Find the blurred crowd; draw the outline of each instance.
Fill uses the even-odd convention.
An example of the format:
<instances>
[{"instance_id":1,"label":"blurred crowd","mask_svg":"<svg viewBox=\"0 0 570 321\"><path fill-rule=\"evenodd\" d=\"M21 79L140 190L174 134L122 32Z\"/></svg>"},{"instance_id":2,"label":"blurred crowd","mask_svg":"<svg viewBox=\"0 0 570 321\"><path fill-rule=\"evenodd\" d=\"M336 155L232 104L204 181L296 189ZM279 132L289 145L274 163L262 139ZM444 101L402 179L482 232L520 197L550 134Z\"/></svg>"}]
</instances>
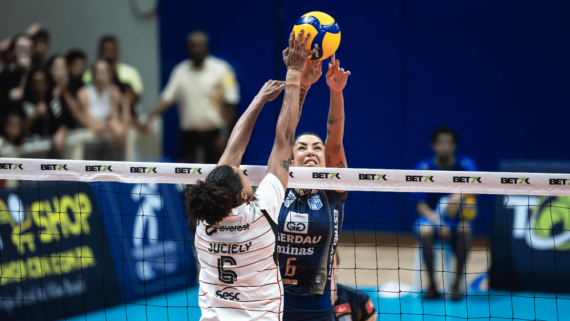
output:
<instances>
[{"instance_id":1,"label":"blurred crowd","mask_svg":"<svg viewBox=\"0 0 570 321\"><path fill-rule=\"evenodd\" d=\"M139 125L136 122L135 106L139 103L143 90L142 80L136 68L119 61L120 55L118 39L112 35L105 35L99 39L98 50L93 64L88 66L87 54L79 49L71 49L65 54L56 53L48 56L50 49L50 33L38 24L33 24L24 32L0 42L0 56L2 69L0 73L0 147L11 145L18 146L24 144L32 136L49 137L53 142L50 157L61 158L69 130L77 128L88 128L98 135L104 135L114 142L124 142L128 128Z\"/></svg>"},{"instance_id":2,"label":"blurred crowd","mask_svg":"<svg viewBox=\"0 0 570 321\"><path fill-rule=\"evenodd\" d=\"M1 73L0 78L0 147L11 145L20 146L30 137L37 136L51 139L53 143L48 158L62 158L67 136L71 129L82 128L89 129L99 137L105 137L110 144L124 142L130 127L142 133L148 133L152 121L165 112L173 105L177 104L180 123L178 161L206 163L216 163L224 148L234 123L239 96L239 87L232 67L223 60L209 54L209 37L205 32L195 31L189 34L186 45L189 57L174 68L165 89L149 114L136 115L143 91L143 85L138 69L120 61L119 41L114 35L105 35L99 39L97 52L93 63L89 67L87 54L79 49L71 49L65 54L56 53L48 56L50 49L50 33L38 24L33 24L26 31L0 42Z\"/></svg>"}]
</instances>

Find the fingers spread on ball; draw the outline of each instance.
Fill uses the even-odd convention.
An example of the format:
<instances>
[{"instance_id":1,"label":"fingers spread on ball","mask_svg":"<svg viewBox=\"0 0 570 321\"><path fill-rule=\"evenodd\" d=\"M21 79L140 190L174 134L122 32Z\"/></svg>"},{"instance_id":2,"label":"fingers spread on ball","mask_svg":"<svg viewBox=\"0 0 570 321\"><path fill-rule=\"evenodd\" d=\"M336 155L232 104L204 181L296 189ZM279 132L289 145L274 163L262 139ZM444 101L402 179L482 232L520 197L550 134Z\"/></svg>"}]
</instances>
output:
<instances>
[{"instance_id":1,"label":"fingers spread on ball","mask_svg":"<svg viewBox=\"0 0 570 321\"><path fill-rule=\"evenodd\" d=\"M297 36L294 41L294 48L295 50L299 50L299 43L302 36L303 38L304 30L300 30Z\"/></svg>"},{"instance_id":2,"label":"fingers spread on ball","mask_svg":"<svg viewBox=\"0 0 570 321\"><path fill-rule=\"evenodd\" d=\"M306 45L306 43L310 37L310 33L307 33L307 34L302 41L300 49L303 50L304 50L304 49Z\"/></svg>"}]
</instances>

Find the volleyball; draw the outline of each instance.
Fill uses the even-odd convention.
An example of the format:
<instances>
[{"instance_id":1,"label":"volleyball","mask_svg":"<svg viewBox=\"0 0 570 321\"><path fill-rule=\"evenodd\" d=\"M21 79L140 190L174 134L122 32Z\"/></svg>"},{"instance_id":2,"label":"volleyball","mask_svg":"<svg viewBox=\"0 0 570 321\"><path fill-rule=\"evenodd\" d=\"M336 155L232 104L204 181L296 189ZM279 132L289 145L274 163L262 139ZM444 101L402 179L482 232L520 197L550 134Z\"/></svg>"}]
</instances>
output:
<instances>
[{"instance_id":1,"label":"volleyball","mask_svg":"<svg viewBox=\"0 0 570 321\"><path fill-rule=\"evenodd\" d=\"M295 24L293 28L296 38L300 30L304 30L306 33L310 33L310 37L306 44L306 50L308 51L318 46L318 52L314 54L309 58L312 60L323 60L333 55L338 48L340 43L341 37L340 29L338 24L332 16L322 12L314 11L303 15Z\"/></svg>"}]
</instances>

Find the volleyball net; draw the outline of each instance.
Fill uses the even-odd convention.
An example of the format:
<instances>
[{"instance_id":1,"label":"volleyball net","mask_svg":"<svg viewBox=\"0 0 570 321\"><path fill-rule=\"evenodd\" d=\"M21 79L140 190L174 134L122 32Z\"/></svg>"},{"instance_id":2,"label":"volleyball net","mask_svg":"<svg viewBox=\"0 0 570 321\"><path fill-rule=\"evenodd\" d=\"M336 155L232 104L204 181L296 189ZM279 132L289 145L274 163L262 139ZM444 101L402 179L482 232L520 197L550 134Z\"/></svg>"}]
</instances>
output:
<instances>
[{"instance_id":1,"label":"volleyball net","mask_svg":"<svg viewBox=\"0 0 570 321\"><path fill-rule=\"evenodd\" d=\"M369 296L381 320L433 320L450 317L457 319L559 320L570 308L570 198L570 175L562 174L315 168L294 168L290 171L289 188L347 190L343 224L338 248L339 264L337 282L364 292ZM0 177L4 186L0 192L0 320L54 320L75 318L92 321L94 313L101 319L160 318L168 320L198 320L200 315L196 289L199 266L194 253L193 237L188 226L183 194L185 186L205 178L215 165L191 164L81 161L3 158L0 162ZM428 195L441 194L432 210L442 219L438 221L419 220L418 209ZM240 166L254 187L262 180L266 171L265 166ZM431 273L441 299L425 300ZM340 304L334 307L337 317L349 315L352 305ZM435 234L428 244L422 241L422 231ZM468 228L470 238L458 243ZM457 261L466 258L463 267Z\"/></svg>"}]
</instances>

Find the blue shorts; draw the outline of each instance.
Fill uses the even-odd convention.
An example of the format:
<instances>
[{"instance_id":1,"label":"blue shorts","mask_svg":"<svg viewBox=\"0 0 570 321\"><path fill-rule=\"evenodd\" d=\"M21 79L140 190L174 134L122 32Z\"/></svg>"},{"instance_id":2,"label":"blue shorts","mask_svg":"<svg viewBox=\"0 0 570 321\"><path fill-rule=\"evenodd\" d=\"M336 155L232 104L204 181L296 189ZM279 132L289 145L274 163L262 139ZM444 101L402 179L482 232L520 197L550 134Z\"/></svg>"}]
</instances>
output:
<instances>
[{"instance_id":1,"label":"blue shorts","mask_svg":"<svg viewBox=\"0 0 570 321\"><path fill-rule=\"evenodd\" d=\"M446 218L442 218L442 225L435 224L430 220L424 217L420 217L414 222L413 231L414 235L419 239L419 228L424 225L432 226L434 230L434 242L441 241L441 234L439 231L441 226L445 226L449 228L451 232L452 240L456 237L458 229L459 221Z\"/></svg>"},{"instance_id":2,"label":"blue shorts","mask_svg":"<svg viewBox=\"0 0 570 321\"><path fill-rule=\"evenodd\" d=\"M299 295L285 292L285 296L283 321L330 321L334 320L334 312L330 297L331 297L330 292L326 292L322 295Z\"/></svg>"}]
</instances>

